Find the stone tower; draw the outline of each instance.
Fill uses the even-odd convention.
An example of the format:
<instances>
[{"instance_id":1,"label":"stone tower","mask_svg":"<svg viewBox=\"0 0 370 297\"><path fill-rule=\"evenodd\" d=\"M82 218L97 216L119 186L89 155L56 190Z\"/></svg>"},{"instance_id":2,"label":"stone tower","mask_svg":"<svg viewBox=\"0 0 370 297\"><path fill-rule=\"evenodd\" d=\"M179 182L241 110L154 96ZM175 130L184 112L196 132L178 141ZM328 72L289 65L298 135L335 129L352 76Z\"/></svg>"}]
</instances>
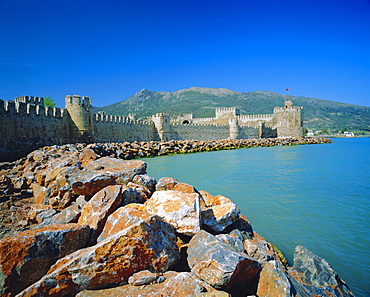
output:
<instances>
[{"instance_id":1,"label":"stone tower","mask_svg":"<svg viewBox=\"0 0 370 297\"><path fill-rule=\"evenodd\" d=\"M161 141L168 141L171 139L170 134L170 118L168 114L158 113L157 114L152 116L152 120L154 123L158 133L159 137Z\"/></svg>"},{"instance_id":2,"label":"stone tower","mask_svg":"<svg viewBox=\"0 0 370 297\"><path fill-rule=\"evenodd\" d=\"M302 107L298 106L293 106L293 100L284 100L285 102L284 107L275 107L273 117L274 124L274 128L277 128L277 137L303 137L304 133L303 132L303 126Z\"/></svg>"},{"instance_id":3,"label":"stone tower","mask_svg":"<svg viewBox=\"0 0 370 297\"><path fill-rule=\"evenodd\" d=\"M67 95L65 98L65 106L67 110L74 125L71 130L71 137L81 141L88 142L92 141L93 132L92 115L91 110L92 102L90 97L77 95Z\"/></svg>"},{"instance_id":4,"label":"stone tower","mask_svg":"<svg viewBox=\"0 0 370 297\"><path fill-rule=\"evenodd\" d=\"M238 120L234 118L230 118L229 121L229 128L230 134L229 138L232 140L234 140L238 139L239 135Z\"/></svg>"}]
</instances>

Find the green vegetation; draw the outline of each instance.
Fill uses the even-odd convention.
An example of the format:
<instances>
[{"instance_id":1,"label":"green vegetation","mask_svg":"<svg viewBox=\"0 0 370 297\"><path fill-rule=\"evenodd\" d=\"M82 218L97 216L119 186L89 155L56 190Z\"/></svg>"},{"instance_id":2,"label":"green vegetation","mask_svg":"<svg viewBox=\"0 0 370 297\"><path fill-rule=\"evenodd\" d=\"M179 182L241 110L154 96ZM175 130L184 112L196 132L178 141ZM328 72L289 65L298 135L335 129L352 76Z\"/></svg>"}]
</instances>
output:
<instances>
[{"instance_id":1,"label":"green vegetation","mask_svg":"<svg viewBox=\"0 0 370 297\"><path fill-rule=\"evenodd\" d=\"M205 117L213 117L215 114L215 109L222 107L235 107L239 108L242 114L269 114L273 113L273 108L279 106L284 106L284 99L293 99L296 106L303 106L304 120L304 127L311 129L326 129L342 131L345 129L348 131L370 132L370 107L347 104L326 100L303 97L287 96L272 92L258 91L243 93L223 89L201 88L191 88L175 92L155 92L143 89L127 99L117 103L103 107L94 107L94 112L101 110L105 111L109 114L126 116L130 113L136 113L138 117L146 117L160 112L167 113L173 116L180 114L192 113L194 118Z\"/></svg>"},{"instance_id":2,"label":"green vegetation","mask_svg":"<svg viewBox=\"0 0 370 297\"><path fill-rule=\"evenodd\" d=\"M288 261L282 251L274 244L270 242L271 245L274 250L279 257L283 264L287 267L288 265Z\"/></svg>"},{"instance_id":3,"label":"green vegetation","mask_svg":"<svg viewBox=\"0 0 370 297\"><path fill-rule=\"evenodd\" d=\"M55 107L56 105L56 104L50 96L45 96L44 99L44 106L47 107Z\"/></svg>"}]
</instances>

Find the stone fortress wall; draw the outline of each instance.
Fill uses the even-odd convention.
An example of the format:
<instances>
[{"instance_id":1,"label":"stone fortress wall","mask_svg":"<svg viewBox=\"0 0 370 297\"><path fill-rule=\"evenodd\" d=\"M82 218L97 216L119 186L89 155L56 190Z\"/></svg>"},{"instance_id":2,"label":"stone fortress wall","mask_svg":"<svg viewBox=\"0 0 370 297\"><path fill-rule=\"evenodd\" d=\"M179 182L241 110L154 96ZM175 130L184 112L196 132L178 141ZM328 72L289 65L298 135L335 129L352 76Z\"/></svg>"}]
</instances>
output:
<instances>
[{"instance_id":1,"label":"stone fortress wall","mask_svg":"<svg viewBox=\"0 0 370 297\"><path fill-rule=\"evenodd\" d=\"M118 142L151 141L188 140L209 140L279 137L299 137L303 136L301 107L294 106L291 100L285 101L285 107L276 107L273 114L265 115L240 115L240 111L236 107L215 109L215 118L193 118L191 114L181 115L174 117L161 113L154 115L145 121L137 120L134 114L129 114L128 117L107 115L103 112L91 113L92 102L90 96L68 95L65 99L65 109L44 107L43 98L26 96L18 97L13 101L4 101L0 99L0 161L14 160L24 156L33 150L46 145L59 145L68 143L87 142Z\"/></svg>"}]
</instances>

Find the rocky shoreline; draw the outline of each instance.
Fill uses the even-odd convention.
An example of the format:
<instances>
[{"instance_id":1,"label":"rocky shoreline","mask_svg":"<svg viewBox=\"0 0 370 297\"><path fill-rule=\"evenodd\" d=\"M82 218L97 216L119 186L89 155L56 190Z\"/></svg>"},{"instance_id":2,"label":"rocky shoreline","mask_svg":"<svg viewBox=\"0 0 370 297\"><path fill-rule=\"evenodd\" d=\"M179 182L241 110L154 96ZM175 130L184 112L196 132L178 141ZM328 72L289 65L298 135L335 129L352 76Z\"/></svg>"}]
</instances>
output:
<instances>
[{"instance_id":1,"label":"rocky shoreline","mask_svg":"<svg viewBox=\"0 0 370 297\"><path fill-rule=\"evenodd\" d=\"M157 181L146 173L146 162L129 159L177 153L188 153L245 147L323 143L329 143L329 139L307 138L206 141L182 141L135 143L78 144L44 147L15 162L0 164L0 218L1 222L0 247L0 296L254 296L353 296L349 288L327 262L302 246L295 247L294 263L290 268L268 241L254 231L250 223L231 200L221 195L215 196L169 177L164 177Z\"/></svg>"}]
</instances>

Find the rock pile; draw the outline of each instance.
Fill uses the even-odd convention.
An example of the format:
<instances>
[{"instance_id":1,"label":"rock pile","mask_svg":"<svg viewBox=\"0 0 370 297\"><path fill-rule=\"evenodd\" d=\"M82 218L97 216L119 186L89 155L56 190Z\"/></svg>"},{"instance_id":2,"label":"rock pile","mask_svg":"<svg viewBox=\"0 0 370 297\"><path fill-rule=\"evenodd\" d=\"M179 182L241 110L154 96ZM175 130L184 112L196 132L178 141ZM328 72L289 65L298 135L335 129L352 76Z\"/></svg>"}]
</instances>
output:
<instances>
[{"instance_id":1,"label":"rock pile","mask_svg":"<svg viewBox=\"0 0 370 297\"><path fill-rule=\"evenodd\" d=\"M221 195L215 196L169 177L161 178L158 182L146 174L146 163L138 160L125 160L109 157L106 153L98 152L95 145L71 145L60 147L48 147L35 151L14 164L3 164L0 180L2 188L2 208L17 214L1 222L4 230L0 244L0 296L312 296L353 296L349 289L327 262L303 247L296 247L294 266L286 267L271 244L253 230L249 222L230 199Z\"/></svg>"}]
</instances>

